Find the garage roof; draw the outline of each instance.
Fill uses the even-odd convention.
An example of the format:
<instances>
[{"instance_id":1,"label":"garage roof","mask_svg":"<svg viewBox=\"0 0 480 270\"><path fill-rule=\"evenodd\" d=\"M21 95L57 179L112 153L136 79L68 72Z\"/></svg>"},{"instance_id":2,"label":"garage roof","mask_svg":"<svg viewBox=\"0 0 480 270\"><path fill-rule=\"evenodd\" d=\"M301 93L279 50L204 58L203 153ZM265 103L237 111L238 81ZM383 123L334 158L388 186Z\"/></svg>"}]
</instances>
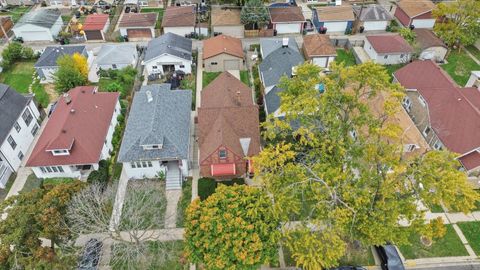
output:
<instances>
[{"instance_id":1,"label":"garage roof","mask_svg":"<svg viewBox=\"0 0 480 270\"><path fill-rule=\"evenodd\" d=\"M32 11L27 13L21 17L14 27L15 28L29 24L50 29L56 22L61 15L60 11L57 9L39 9L41 10Z\"/></svg>"},{"instance_id":2,"label":"garage roof","mask_svg":"<svg viewBox=\"0 0 480 270\"><path fill-rule=\"evenodd\" d=\"M92 14L87 16L83 26L83 30L89 31L90 30L103 30L108 21L109 17L109 15L105 14Z\"/></svg>"},{"instance_id":3,"label":"garage roof","mask_svg":"<svg viewBox=\"0 0 480 270\"><path fill-rule=\"evenodd\" d=\"M242 25L240 18L240 9L231 9L213 8L211 12L211 25L214 26L231 26Z\"/></svg>"},{"instance_id":4,"label":"garage roof","mask_svg":"<svg viewBox=\"0 0 480 270\"><path fill-rule=\"evenodd\" d=\"M127 13L125 14L124 14L120 21L119 26L119 27L123 28L134 27L154 27L156 23L158 15L158 13Z\"/></svg>"}]
</instances>

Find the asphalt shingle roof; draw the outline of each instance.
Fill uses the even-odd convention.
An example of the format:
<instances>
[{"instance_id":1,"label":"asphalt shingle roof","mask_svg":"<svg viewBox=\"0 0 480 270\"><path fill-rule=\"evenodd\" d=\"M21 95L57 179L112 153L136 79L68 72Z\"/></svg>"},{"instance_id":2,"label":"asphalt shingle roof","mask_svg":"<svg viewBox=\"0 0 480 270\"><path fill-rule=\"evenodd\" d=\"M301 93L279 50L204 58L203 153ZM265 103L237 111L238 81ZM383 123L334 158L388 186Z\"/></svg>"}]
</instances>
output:
<instances>
[{"instance_id":1,"label":"asphalt shingle roof","mask_svg":"<svg viewBox=\"0 0 480 270\"><path fill-rule=\"evenodd\" d=\"M36 25L37 26L47 28L51 28L56 22L61 15L61 12L57 9L38 9L40 10L31 11L22 16L19 21L15 24L15 28L28 24Z\"/></svg>"},{"instance_id":2,"label":"asphalt shingle roof","mask_svg":"<svg viewBox=\"0 0 480 270\"><path fill-rule=\"evenodd\" d=\"M282 38L262 38L261 40L260 38L260 43L262 54L262 58L266 58L270 53L282 47ZM299 53L299 49L297 44L294 38L288 38L288 47L293 49Z\"/></svg>"},{"instance_id":3,"label":"asphalt shingle roof","mask_svg":"<svg viewBox=\"0 0 480 270\"><path fill-rule=\"evenodd\" d=\"M271 114L275 112L280 106L280 98L278 94L284 90L280 88L276 86L275 85L265 96L265 104L267 112L267 114Z\"/></svg>"},{"instance_id":4,"label":"asphalt shingle roof","mask_svg":"<svg viewBox=\"0 0 480 270\"><path fill-rule=\"evenodd\" d=\"M192 40L172 33L167 33L159 37L151 40L148 44L144 61L146 62L159 56L166 53L184 59L188 60L192 60Z\"/></svg>"},{"instance_id":5,"label":"asphalt shingle roof","mask_svg":"<svg viewBox=\"0 0 480 270\"><path fill-rule=\"evenodd\" d=\"M262 62L259 66L259 70L263 78L263 82L265 87L275 85L279 82L280 78L284 75L290 77L292 73L292 67L296 66L302 63L304 60L303 56L297 51L289 47L281 48L274 51L267 56Z\"/></svg>"},{"instance_id":6,"label":"asphalt shingle roof","mask_svg":"<svg viewBox=\"0 0 480 270\"><path fill-rule=\"evenodd\" d=\"M368 5L370 6L363 7L363 9L359 6L353 6L353 10L357 17L362 21L389 21L393 19L393 18L385 8L380 5Z\"/></svg>"},{"instance_id":7,"label":"asphalt shingle roof","mask_svg":"<svg viewBox=\"0 0 480 270\"><path fill-rule=\"evenodd\" d=\"M30 97L23 96L7 85L3 84L0 84L0 146L6 138L13 126L13 125L23 111L25 107L31 99Z\"/></svg>"},{"instance_id":8,"label":"asphalt shingle roof","mask_svg":"<svg viewBox=\"0 0 480 270\"><path fill-rule=\"evenodd\" d=\"M170 84L155 84L144 86L135 94L119 154L119 162L127 162L145 160L187 159L189 151L190 127L191 113L192 91L188 90L170 90ZM142 145L150 145L153 144L163 144L162 149L143 150ZM148 92L151 94L152 100L148 101Z\"/></svg>"},{"instance_id":9,"label":"asphalt shingle roof","mask_svg":"<svg viewBox=\"0 0 480 270\"><path fill-rule=\"evenodd\" d=\"M95 62L99 65L125 64L131 64L135 58L135 56L137 53L136 46L133 44L128 44L114 45L104 44L101 48L95 60Z\"/></svg>"},{"instance_id":10,"label":"asphalt shingle roof","mask_svg":"<svg viewBox=\"0 0 480 270\"><path fill-rule=\"evenodd\" d=\"M54 46L46 47L44 51L41 55L39 59L37 61L34 66L37 67L50 67L57 66L57 59L62 56L65 55L72 55L75 53L83 54L83 53L86 49L86 47L82 45L83 46Z\"/></svg>"}]
</instances>

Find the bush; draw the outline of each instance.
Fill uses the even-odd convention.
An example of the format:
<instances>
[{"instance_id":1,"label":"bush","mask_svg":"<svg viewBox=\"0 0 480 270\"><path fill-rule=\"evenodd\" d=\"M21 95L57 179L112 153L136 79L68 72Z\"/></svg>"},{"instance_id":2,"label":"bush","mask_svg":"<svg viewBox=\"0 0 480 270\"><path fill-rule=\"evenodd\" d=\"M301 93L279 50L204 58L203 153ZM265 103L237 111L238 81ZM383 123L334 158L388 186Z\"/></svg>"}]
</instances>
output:
<instances>
[{"instance_id":1,"label":"bush","mask_svg":"<svg viewBox=\"0 0 480 270\"><path fill-rule=\"evenodd\" d=\"M219 182L222 184L224 184L228 186L232 186L236 184L239 185L244 185L245 183L245 182L244 178L233 178L235 179L224 181Z\"/></svg>"},{"instance_id":2,"label":"bush","mask_svg":"<svg viewBox=\"0 0 480 270\"><path fill-rule=\"evenodd\" d=\"M99 169L91 172L87 179L87 183L96 183L100 184L105 185L108 183L109 179L109 169L108 171L109 165L109 161L105 160L101 160L99 163Z\"/></svg>"},{"instance_id":3,"label":"bush","mask_svg":"<svg viewBox=\"0 0 480 270\"><path fill-rule=\"evenodd\" d=\"M201 200L204 200L214 193L217 185L217 181L211 178L200 178L198 181L198 194Z\"/></svg>"}]
</instances>

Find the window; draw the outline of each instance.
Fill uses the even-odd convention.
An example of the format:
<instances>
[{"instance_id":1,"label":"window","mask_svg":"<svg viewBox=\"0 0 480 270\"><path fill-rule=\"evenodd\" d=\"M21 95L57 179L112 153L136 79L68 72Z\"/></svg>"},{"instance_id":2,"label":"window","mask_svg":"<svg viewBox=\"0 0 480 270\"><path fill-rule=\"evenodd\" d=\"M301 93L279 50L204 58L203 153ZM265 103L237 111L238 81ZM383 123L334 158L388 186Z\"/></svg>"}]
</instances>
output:
<instances>
[{"instance_id":1,"label":"window","mask_svg":"<svg viewBox=\"0 0 480 270\"><path fill-rule=\"evenodd\" d=\"M48 172L51 173L52 171L50 167L45 167Z\"/></svg>"},{"instance_id":2,"label":"window","mask_svg":"<svg viewBox=\"0 0 480 270\"><path fill-rule=\"evenodd\" d=\"M404 107L407 112L410 112L411 108L411 102L409 98L408 97L404 97L403 101L402 102L403 107Z\"/></svg>"},{"instance_id":3,"label":"window","mask_svg":"<svg viewBox=\"0 0 480 270\"><path fill-rule=\"evenodd\" d=\"M388 59L388 55L386 55L385 54L384 59Z\"/></svg>"},{"instance_id":4,"label":"window","mask_svg":"<svg viewBox=\"0 0 480 270\"><path fill-rule=\"evenodd\" d=\"M24 120L26 125L27 125L28 127L31 122L33 118L33 117L30 112L28 108L27 108L22 115L23 120Z\"/></svg>"},{"instance_id":5,"label":"window","mask_svg":"<svg viewBox=\"0 0 480 270\"><path fill-rule=\"evenodd\" d=\"M131 164L131 168L136 168L135 163L133 161Z\"/></svg>"},{"instance_id":6,"label":"window","mask_svg":"<svg viewBox=\"0 0 480 270\"><path fill-rule=\"evenodd\" d=\"M52 168L53 172L58 172L57 167L53 166Z\"/></svg>"},{"instance_id":7,"label":"window","mask_svg":"<svg viewBox=\"0 0 480 270\"><path fill-rule=\"evenodd\" d=\"M10 136L8 136L7 140L8 142L11 146L14 151L17 145L14 139Z\"/></svg>"},{"instance_id":8,"label":"window","mask_svg":"<svg viewBox=\"0 0 480 270\"><path fill-rule=\"evenodd\" d=\"M22 160L24 156L24 155L21 150L20 152L19 150L18 157L21 161Z\"/></svg>"},{"instance_id":9,"label":"window","mask_svg":"<svg viewBox=\"0 0 480 270\"><path fill-rule=\"evenodd\" d=\"M152 167L153 166L151 161L147 161L148 167Z\"/></svg>"},{"instance_id":10,"label":"window","mask_svg":"<svg viewBox=\"0 0 480 270\"><path fill-rule=\"evenodd\" d=\"M112 64L112 67L113 69L117 69L117 65L116 64Z\"/></svg>"},{"instance_id":11,"label":"window","mask_svg":"<svg viewBox=\"0 0 480 270\"><path fill-rule=\"evenodd\" d=\"M58 150L54 150L52 151L54 156L65 155L69 155L69 151L65 149L56 149Z\"/></svg>"},{"instance_id":12,"label":"window","mask_svg":"<svg viewBox=\"0 0 480 270\"><path fill-rule=\"evenodd\" d=\"M152 69L157 69L159 67L155 66L152 66Z\"/></svg>"},{"instance_id":13,"label":"window","mask_svg":"<svg viewBox=\"0 0 480 270\"><path fill-rule=\"evenodd\" d=\"M410 152L414 151L417 147L417 145L413 144L409 144L405 145L405 152Z\"/></svg>"},{"instance_id":14,"label":"window","mask_svg":"<svg viewBox=\"0 0 480 270\"><path fill-rule=\"evenodd\" d=\"M438 140L437 140L434 145L433 148L436 150L441 150L443 147L442 143Z\"/></svg>"},{"instance_id":15,"label":"window","mask_svg":"<svg viewBox=\"0 0 480 270\"><path fill-rule=\"evenodd\" d=\"M209 64L213 65L217 65L219 63L215 62L212 62Z\"/></svg>"},{"instance_id":16,"label":"window","mask_svg":"<svg viewBox=\"0 0 480 270\"><path fill-rule=\"evenodd\" d=\"M431 130L429 126L428 126L424 129L423 134L424 136L428 136L428 135L430 131Z\"/></svg>"},{"instance_id":17,"label":"window","mask_svg":"<svg viewBox=\"0 0 480 270\"><path fill-rule=\"evenodd\" d=\"M63 167L62 166L58 166L58 171L60 172L64 172Z\"/></svg>"},{"instance_id":18,"label":"window","mask_svg":"<svg viewBox=\"0 0 480 270\"><path fill-rule=\"evenodd\" d=\"M185 65L180 65L179 68L185 68Z\"/></svg>"},{"instance_id":19,"label":"window","mask_svg":"<svg viewBox=\"0 0 480 270\"><path fill-rule=\"evenodd\" d=\"M46 173L46 171L45 167L40 167L40 170L43 172L41 173Z\"/></svg>"},{"instance_id":20,"label":"window","mask_svg":"<svg viewBox=\"0 0 480 270\"><path fill-rule=\"evenodd\" d=\"M227 151L225 149L221 149L220 151L219 149L219 158L222 159L226 159L227 157Z\"/></svg>"},{"instance_id":21,"label":"window","mask_svg":"<svg viewBox=\"0 0 480 270\"><path fill-rule=\"evenodd\" d=\"M15 130L18 132L20 132L21 128L19 124L16 122L15 121L14 126Z\"/></svg>"},{"instance_id":22,"label":"window","mask_svg":"<svg viewBox=\"0 0 480 270\"><path fill-rule=\"evenodd\" d=\"M400 58L404 58L404 56L406 55L402 54L401 53Z\"/></svg>"},{"instance_id":23,"label":"window","mask_svg":"<svg viewBox=\"0 0 480 270\"><path fill-rule=\"evenodd\" d=\"M147 167L147 163L144 161L142 161L142 166L143 168Z\"/></svg>"},{"instance_id":24,"label":"window","mask_svg":"<svg viewBox=\"0 0 480 270\"><path fill-rule=\"evenodd\" d=\"M418 99L421 105L425 107L426 106L426 102L422 96L419 96Z\"/></svg>"},{"instance_id":25,"label":"window","mask_svg":"<svg viewBox=\"0 0 480 270\"><path fill-rule=\"evenodd\" d=\"M39 127L36 123L32 129L31 133L34 137L36 135L39 128Z\"/></svg>"}]
</instances>

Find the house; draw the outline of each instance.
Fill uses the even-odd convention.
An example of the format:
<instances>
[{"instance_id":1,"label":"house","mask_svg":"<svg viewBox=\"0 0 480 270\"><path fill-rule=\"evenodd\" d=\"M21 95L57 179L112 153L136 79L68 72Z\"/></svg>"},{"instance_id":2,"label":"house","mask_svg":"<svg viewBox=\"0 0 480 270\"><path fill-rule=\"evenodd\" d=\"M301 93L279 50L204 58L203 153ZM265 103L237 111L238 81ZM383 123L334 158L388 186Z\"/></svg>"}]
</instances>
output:
<instances>
[{"instance_id":1,"label":"house","mask_svg":"<svg viewBox=\"0 0 480 270\"><path fill-rule=\"evenodd\" d=\"M107 14L91 14L86 17L82 30L84 31L84 35L86 40L92 40L96 41L101 40L105 40L105 34L107 31L110 24L109 15Z\"/></svg>"},{"instance_id":2,"label":"house","mask_svg":"<svg viewBox=\"0 0 480 270\"><path fill-rule=\"evenodd\" d=\"M190 154L190 139L192 91L188 90L170 90L170 84L154 84L152 85L144 85L134 96L118 158L119 162L123 163L124 171L129 179L156 178L161 171L166 177L166 189L181 189L183 177L188 176Z\"/></svg>"},{"instance_id":3,"label":"house","mask_svg":"<svg viewBox=\"0 0 480 270\"><path fill-rule=\"evenodd\" d=\"M330 6L320 7L313 9L312 17L312 21L316 28L318 32L336 33L340 33L351 32L353 25L355 19L352 7L349 5L344 5L342 6Z\"/></svg>"},{"instance_id":4,"label":"house","mask_svg":"<svg viewBox=\"0 0 480 270\"><path fill-rule=\"evenodd\" d=\"M193 59L192 54L192 40L186 38L172 33L167 33L157 38L152 40L148 44L143 63L147 75L154 74L163 74L173 72L177 70L180 70L187 74L191 74L191 68Z\"/></svg>"},{"instance_id":5,"label":"house","mask_svg":"<svg viewBox=\"0 0 480 270\"><path fill-rule=\"evenodd\" d=\"M37 178L68 177L85 179L92 170L97 170L99 161L109 159L112 148L111 142L120 111L119 93L109 92L97 92L96 86L80 86L70 90L59 99L57 104L35 146L26 165L32 169Z\"/></svg>"},{"instance_id":6,"label":"house","mask_svg":"<svg viewBox=\"0 0 480 270\"><path fill-rule=\"evenodd\" d=\"M467 82L465 87L475 87L480 90L480 71L471 71L471 74L468 81Z\"/></svg>"},{"instance_id":7,"label":"house","mask_svg":"<svg viewBox=\"0 0 480 270\"><path fill-rule=\"evenodd\" d=\"M438 150L446 148L450 151L458 154L458 159L468 172L480 169L480 128L480 92L478 88L472 87L459 87L454 82L437 64L430 60L418 61L406 65L394 73L394 80L402 85L407 90L407 94L402 104L432 149Z\"/></svg>"},{"instance_id":8,"label":"house","mask_svg":"<svg viewBox=\"0 0 480 270\"><path fill-rule=\"evenodd\" d=\"M372 61L384 65L388 65L405 63L409 62L414 51L404 38L397 34L393 35L371 35L367 36L364 45L364 49Z\"/></svg>"},{"instance_id":9,"label":"house","mask_svg":"<svg viewBox=\"0 0 480 270\"><path fill-rule=\"evenodd\" d=\"M128 66L135 67L137 63L138 59L138 53L136 45L127 43L128 44L106 44L101 46L100 50L94 60L91 70L89 74L89 81L94 82L98 82L99 79L97 73L101 70L118 69L122 69Z\"/></svg>"},{"instance_id":10,"label":"house","mask_svg":"<svg viewBox=\"0 0 480 270\"><path fill-rule=\"evenodd\" d=\"M291 38L285 37L283 38L261 38L260 41L260 53L262 57L262 58L266 58L269 54L278 49L284 46L284 42L285 43L289 44L287 46L292 49L298 52L300 52L295 38Z\"/></svg>"},{"instance_id":11,"label":"house","mask_svg":"<svg viewBox=\"0 0 480 270\"><path fill-rule=\"evenodd\" d=\"M63 22L61 16L61 12L56 9L37 9L24 14L12 29L14 33L17 38L23 38L24 41L54 41L54 40L63 27Z\"/></svg>"},{"instance_id":12,"label":"house","mask_svg":"<svg viewBox=\"0 0 480 270\"><path fill-rule=\"evenodd\" d=\"M163 33L173 33L182 36L186 36L195 33L204 35L208 35L208 26L202 25L197 25L196 18L195 6L193 4L188 6L172 6L167 8L163 16L162 23Z\"/></svg>"},{"instance_id":13,"label":"house","mask_svg":"<svg viewBox=\"0 0 480 270\"><path fill-rule=\"evenodd\" d=\"M155 26L157 22L158 18L158 13L124 13L120 20L118 26L121 36L128 37L129 40L149 40L155 37Z\"/></svg>"},{"instance_id":14,"label":"house","mask_svg":"<svg viewBox=\"0 0 480 270\"><path fill-rule=\"evenodd\" d=\"M301 7L295 6L290 6L286 7L270 7L269 10L271 22L271 27L275 30L277 34L289 34L302 33L305 21L305 18L302 12Z\"/></svg>"},{"instance_id":15,"label":"house","mask_svg":"<svg viewBox=\"0 0 480 270\"><path fill-rule=\"evenodd\" d=\"M29 150L39 129L40 117L40 113L33 100L32 96L23 96L9 86L4 84L0 84L0 188L5 188L7 182L10 176L13 172L17 172L25 156Z\"/></svg>"},{"instance_id":16,"label":"house","mask_svg":"<svg viewBox=\"0 0 480 270\"><path fill-rule=\"evenodd\" d=\"M237 38L232 37L225 35L218 35L218 36L210 38L204 41L203 46L203 54L204 70L208 72L220 72L228 70L241 70L245 69L244 58L244 52L242 46L241 40Z\"/></svg>"},{"instance_id":17,"label":"house","mask_svg":"<svg viewBox=\"0 0 480 270\"><path fill-rule=\"evenodd\" d=\"M385 31L390 22L393 18L387 10L381 5L373 4L374 5L360 6L353 6L353 10L355 15L355 27L356 31L361 31L359 32L368 31Z\"/></svg>"},{"instance_id":18,"label":"house","mask_svg":"<svg viewBox=\"0 0 480 270\"><path fill-rule=\"evenodd\" d=\"M228 35L237 38L244 38L244 26L240 20L240 13L241 9L232 9L216 7L217 8L212 8L211 13L211 25L213 33L216 34L218 33Z\"/></svg>"},{"instance_id":19,"label":"house","mask_svg":"<svg viewBox=\"0 0 480 270\"><path fill-rule=\"evenodd\" d=\"M73 46L52 46L46 47L40 57L37 61L34 66L36 71L42 82L49 83L53 82L54 78L54 73L58 70L58 66L57 61L61 56L66 55L73 55L77 53L82 55L86 57L89 64L93 61L93 57L90 56L86 49L86 46L82 45L79 46L75 45Z\"/></svg>"},{"instance_id":20,"label":"house","mask_svg":"<svg viewBox=\"0 0 480 270\"><path fill-rule=\"evenodd\" d=\"M308 35L304 37L303 42L303 52L306 59L310 61L314 64L318 66L323 68L327 68L331 62L335 60L336 56L336 49L332 44L328 35L318 34L314 34L312 35Z\"/></svg>"},{"instance_id":21,"label":"house","mask_svg":"<svg viewBox=\"0 0 480 270\"><path fill-rule=\"evenodd\" d=\"M205 177L212 177L216 179L231 179L241 177L249 177L253 172L253 167L250 159L261 151L258 112L258 106L254 103L251 89L228 72L224 72L201 91L201 105L198 111L198 136L200 176Z\"/></svg>"},{"instance_id":22,"label":"house","mask_svg":"<svg viewBox=\"0 0 480 270\"><path fill-rule=\"evenodd\" d=\"M429 0L419 0L415 1L407 0L402 0L397 3L397 7L394 14L395 18L405 27L409 27L412 25L416 28L423 28L432 29L434 25L436 20L432 15L432 11L436 5Z\"/></svg>"},{"instance_id":23,"label":"house","mask_svg":"<svg viewBox=\"0 0 480 270\"><path fill-rule=\"evenodd\" d=\"M282 115L279 109L280 105L280 98L277 94L284 90L280 88L276 85L280 82L280 78L284 76L290 78L292 75L294 67L304 62L304 59L300 53L297 46L291 47L288 39L283 39L282 45L278 48L267 55L259 65L259 74L260 80L264 87L265 96L264 97L265 111L267 115L273 113L275 117L281 117ZM261 49L265 50L266 48Z\"/></svg>"},{"instance_id":24,"label":"house","mask_svg":"<svg viewBox=\"0 0 480 270\"><path fill-rule=\"evenodd\" d=\"M445 58L448 51L448 47L444 44L442 40L435 35L432 30L426 29L414 29L416 36L416 42L421 50L419 57L419 59L424 60L431 59L437 62L443 61Z\"/></svg>"}]
</instances>

